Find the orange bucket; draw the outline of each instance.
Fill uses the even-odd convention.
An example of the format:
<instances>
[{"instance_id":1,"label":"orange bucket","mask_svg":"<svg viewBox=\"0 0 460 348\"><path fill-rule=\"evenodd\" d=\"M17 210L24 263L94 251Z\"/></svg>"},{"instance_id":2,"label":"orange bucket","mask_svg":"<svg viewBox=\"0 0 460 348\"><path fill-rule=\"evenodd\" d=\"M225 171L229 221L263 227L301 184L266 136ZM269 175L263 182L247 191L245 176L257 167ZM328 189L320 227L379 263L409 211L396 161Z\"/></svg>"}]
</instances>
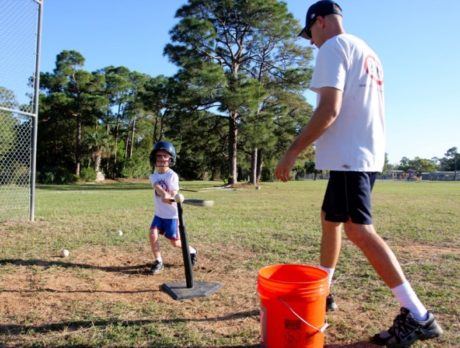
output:
<instances>
[{"instance_id":1,"label":"orange bucket","mask_svg":"<svg viewBox=\"0 0 460 348\"><path fill-rule=\"evenodd\" d=\"M327 272L319 268L307 265L291 264L279 264L265 267L259 270L257 288L260 298L261 347L270 348L320 348L324 346L324 332L327 326L325 319L326 298L329 292Z\"/></svg>"}]
</instances>

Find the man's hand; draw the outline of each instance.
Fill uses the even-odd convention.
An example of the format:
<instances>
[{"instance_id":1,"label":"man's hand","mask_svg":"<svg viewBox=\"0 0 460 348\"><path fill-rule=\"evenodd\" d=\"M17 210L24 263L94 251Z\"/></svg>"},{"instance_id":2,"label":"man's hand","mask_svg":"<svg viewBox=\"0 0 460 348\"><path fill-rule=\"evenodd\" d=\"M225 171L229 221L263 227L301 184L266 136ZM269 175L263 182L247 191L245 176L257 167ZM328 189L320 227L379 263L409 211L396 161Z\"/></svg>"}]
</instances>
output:
<instances>
[{"instance_id":1,"label":"man's hand","mask_svg":"<svg viewBox=\"0 0 460 348\"><path fill-rule=\"evenodd\" d=\"M295 162L297 156L296 156L289 151L285 153L285 154L279 161L275 170L275 176L277 179L285 182L289 180L291 170Z\"/></svg>"}]
</instances>

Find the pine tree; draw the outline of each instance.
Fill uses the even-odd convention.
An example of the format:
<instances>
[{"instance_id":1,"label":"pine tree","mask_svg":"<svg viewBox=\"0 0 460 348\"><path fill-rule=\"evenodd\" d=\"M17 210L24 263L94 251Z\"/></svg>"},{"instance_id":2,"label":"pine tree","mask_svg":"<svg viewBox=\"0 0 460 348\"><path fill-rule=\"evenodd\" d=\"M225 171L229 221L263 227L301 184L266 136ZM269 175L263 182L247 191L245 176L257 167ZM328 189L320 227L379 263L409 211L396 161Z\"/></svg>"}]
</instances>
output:
<instances>
[{"instance_id":1,"label":"pine tree","mask_svg":"<svg viewBox=\"0 0 460 348\"><path fill-rule=\"evenodd\" d=\"M294 43L301 26L288 11L285 3L274 0L191 0L175 14L181 20L171 31L172 43L166 46L165 53L180 68L176 78L186 85L184 101L197 109L218 111L225 114L228 120L228 175L230 184L237 183L238 134L240 125L244 123L246 118L262 110L259 104L263 104L263 100L248 89L256 85L250 81L255 80L270 94L279 89L290 89L292 93L297 94L305 88L311 73L308 65L312 57L311 50L300 47Z\"/></svg>"}]
</instances>

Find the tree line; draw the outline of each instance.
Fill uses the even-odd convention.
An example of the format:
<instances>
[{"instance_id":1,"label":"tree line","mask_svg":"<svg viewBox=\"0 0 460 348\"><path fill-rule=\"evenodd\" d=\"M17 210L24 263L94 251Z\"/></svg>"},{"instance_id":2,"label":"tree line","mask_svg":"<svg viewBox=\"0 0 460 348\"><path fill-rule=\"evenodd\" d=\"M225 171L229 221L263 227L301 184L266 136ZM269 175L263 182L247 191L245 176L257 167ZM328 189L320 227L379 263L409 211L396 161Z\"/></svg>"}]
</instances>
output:
<instances>
[{"instance_id":1,"label":"tree line","mask_svg":"<svg viewBox=\"0 0 460 348\"><path fill-rule=\"evenodd\" d=\"M418 177L424 172L447 171L455 172L460 169L460 154L458 151L457 147L450 147L445 153L443 158L435 157L430 159L426 159L418 157L411 159L404 157L401 159L398 165L387 165L386 168L388 170L394 169L401 170L404 172L413 171Z\"/></svg>"},{"instance_id":2,"label":"tree line","mask_svg":"<svg viewBox=\"0 0 460 348\"><path fill-rule=\"evenodd\" d=\"M145 177L149 172L148 155L154 143L160 140L170 141L178 148L177 170L184 179L221 179L232 185L248 178L254 182L271 178L276 160L310 117L313 110L303 95L311 76L312 50L296 44L296 38L301 26L288 11L285 3L274 0L235 1L192 0L177 10L178 24L170 30L171 40L163 52L179 68L173 77L151 76L122 67L109 66L93 72L84 70L85 59L79 52L67 50L58 54L54 71L41 74L38 155L39 178L44 181L65 175L80 177L102 171L108 178L127 177Z\"/></svg>"},{"instance_id":3,"label":"tree line","mask_svg":"<svg viewBox=\"0 0 460 348\"><path fill-rule=\"evenodd\" d=\"M121 66L109 66L90 72L85 69L85 58L77 51L65 50L57 55L54 71L40 73L40 89L37 160L38 180L45 183L63 183L79 179L94 180L97 174L110 178L128 177L133 178L146 177L151 170L148 159L152 147L158 140L168 140L176 146L178 156L175 169L183 179L197 179L222 180L229 184L249 180L253 183L263 180L271 180L277 160L312 115L312 107L304 97L312 72L312 48L298 45L296 38L301 26L288 11L285 3L274 0L235 0L231 1L201 0L191 0L176 11L178 22L170 31L170 40L163 52L178 68L174 76L153 76ZM460 165L460 158L456 148L450 148L442 159L409 159L404 157L399 165L391 165L386 161L385 170L394 169L425 171L454 170ZM299 159L294 169L298 176L314 172L314 148L309 148ZM0 89L0 97L11 104L12 92ZM13 125L6 132L11 135L14 129L28 126L23 124Z\"/></svg>"}]
</instances>

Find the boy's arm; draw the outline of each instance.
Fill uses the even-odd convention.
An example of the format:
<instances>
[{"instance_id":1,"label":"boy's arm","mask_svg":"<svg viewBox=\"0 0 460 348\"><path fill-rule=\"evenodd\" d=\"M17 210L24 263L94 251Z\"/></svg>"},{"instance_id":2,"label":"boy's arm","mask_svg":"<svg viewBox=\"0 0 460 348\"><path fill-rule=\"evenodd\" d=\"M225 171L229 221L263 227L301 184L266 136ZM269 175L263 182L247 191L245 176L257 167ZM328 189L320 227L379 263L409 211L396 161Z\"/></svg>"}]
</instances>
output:
<instances>
[{"instance_id":1,"label":"boy's arm","mask_svg":"<svg viewBox=\"0 0 460 348\"><path fill-rule=\"evenodd\" d=\"M172 200L175 196L177 192L178 191L173 191L170 193L164 190L159 184L155 184L154 187L155 192L159 195L163 203L172 204Z\"/></svg>"}]
</instances>

